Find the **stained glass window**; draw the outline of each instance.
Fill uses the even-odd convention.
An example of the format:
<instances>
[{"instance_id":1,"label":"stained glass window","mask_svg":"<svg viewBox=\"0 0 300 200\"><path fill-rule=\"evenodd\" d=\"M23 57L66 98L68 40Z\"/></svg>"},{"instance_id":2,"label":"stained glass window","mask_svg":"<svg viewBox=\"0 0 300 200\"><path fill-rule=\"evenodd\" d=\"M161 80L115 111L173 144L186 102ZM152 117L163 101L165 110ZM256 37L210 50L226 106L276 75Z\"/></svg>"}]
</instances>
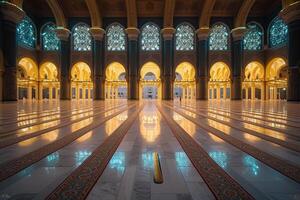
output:
<instances>
[{"instance_id":1,"label":"stained glass window","mask_svg":"<svg viewBox=\"0 0 300 200\"><path fill-rule=\"evenodd\" d=\"M18 44L28 47L34 48L36 44L36 31L35 26L31 19L29 17L25 17L17 26L17 38Z\"/></svg>"},{"instance_id":2,"label":"stained glass window","mask_svg":"<svg viewBox=\"0 0 300 200\"><path fill-rule=\"evenodd\" d=\"M141 49L147 51L152 51L159 50L160 48L160 31L158 27L154 24L151 23L147 24L142 28L141 37Z\"/></svg>"},{"instance_id":3,"label":"stained glass window","mask_svg":"<svg viewBox=\"0 0 300 200\"><path fill-rule=\"evenodd\" d=\"M112 24L107 30L107 35L106 33L107 39L107 50L110 51L124 51L125 49L125 33L124 29L121 25L117 24Z\"/></svg>"},{"instance_id":4,"label":"stained glass window","mask_svg":"<svg viewBox=\"0 0 300 200\"><path fill-rule=\"evenodd\" d=\"M260 26L257 24L253 22L246 25L248 30L244 37L244 49L246 50L250 50L254 51L263 49L262 48L263 42L263 32Z\"/></svg>"},{"instance_id":5,"label":"stained glass window","mask_svg":"<svg viewBox=\"0 0 300 200\"><path fill-rule=\"evenodd\" d=\"M276 17L271 23L269 30L269 41L270 47L275 47L284 45L287 43L288 33L288 27L284 22L283 20L278 17Z\"/></svg>"},{"instance_id":6,"label":"stained glass window","mask_svg":"<svg viewBox=\"0 0 300 200\"><path fill-rule=\"evenodd\" d=\"M189 51L194 49L194 29L188 24L181 24L176 28L175 37L175 42L176 50L183 51Z\"/></svg>"},{"instance_id":7,"label":"stained glass window","mask_svg":"<svg viewBox=\"0 0 300 200\"><path fill-rule=\"evenodd\" d=\"M73 29L73 49L76 51L89 51L91 50L92 42L91 35L89 31L89 29L90 29L88 25L81 23L80 23L76 25L75 26Z\"/></svg>"},{"instance_id":8,"label":"stained glass window","mask_svg":"<svg viewBox=\"0 0 300 200\"><path fill-rule=\"evenodd\" d=\"M212 27L209 37L209 49L212 50L219 50L223 51L224 50L228 50L228 46L229 32L226 26L222 24L217 24Z\"/></svg>"},{"instance_id":9,"label":"stained glass window","mask_svg":"<svg viewBox=\"0 0 300 200\"><path fill-rule=\"evenodd\" d=\"M55 32L56 26L54 23L46 23L42 28L41 35L41 39L43 47L44 50L49 51L55 51L59 50L60 46L60 41L57 36Z\"/></svg>"}]
</instances>

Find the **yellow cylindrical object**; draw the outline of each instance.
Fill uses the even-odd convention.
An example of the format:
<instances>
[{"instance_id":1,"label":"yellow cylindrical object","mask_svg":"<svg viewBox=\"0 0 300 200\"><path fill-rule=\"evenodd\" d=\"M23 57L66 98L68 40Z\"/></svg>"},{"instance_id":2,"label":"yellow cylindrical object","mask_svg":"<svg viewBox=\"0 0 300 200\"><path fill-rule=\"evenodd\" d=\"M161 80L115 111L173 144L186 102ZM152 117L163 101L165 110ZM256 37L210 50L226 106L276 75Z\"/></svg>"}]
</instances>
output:
<instances>
[{"instance_id":1,"label":"yellow cylindrical object","mask_svg":"<svg viewBox=\"0 0 300 200\"><path fill-rule=\"evenodd\" d=\"M160 163L159 156L157 152L155 152L153 153L154 169L154 183L159 184L163 183L163 177Z\"/></svg>"}]
</instances>

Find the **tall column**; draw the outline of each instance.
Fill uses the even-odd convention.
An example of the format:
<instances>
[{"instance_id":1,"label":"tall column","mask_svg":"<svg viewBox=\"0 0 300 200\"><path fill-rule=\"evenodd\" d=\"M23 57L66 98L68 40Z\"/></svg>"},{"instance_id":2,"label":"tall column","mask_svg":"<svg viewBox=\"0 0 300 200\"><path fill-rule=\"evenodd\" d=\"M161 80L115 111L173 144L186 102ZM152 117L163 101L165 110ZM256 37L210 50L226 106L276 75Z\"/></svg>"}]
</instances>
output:
<instances>
[{"instance_id":1,"label":"tall column","mask_svg":"<svg viewBox=\"0 0 300 200\"><path fill-rule=\"evenodd\" d=\"M104 100L105 98L105 76L104 69L105 71L104 60L104 42L103 37L104 39L105 30L101 28L97 27L91 27L90 31L93 37L93 63L94 83L94 87L93 91L94 93L93 98L96 100Z\"/></svg>"},{"instance_id":2,"label":"tall column","mask_svg":"<svg viewBox=\"0 0 300 200\"><path fill-rule=\"evenodd\" d=\"M290 5L283 9L280 13L281 16L288 25L288 39L288 73L288 78L287 99L289 101L300 101L300 53L299 55L300 49L300 1L290 4Z\"/></svg>"},{"instance_id":3,"label":"tall column","mask_svg":"<svg viewBox=\"0 0 300 200\"><path fill-rule=\"evenodd\" d=\"M24 18L25 14L21 9L8 2L0 2L0 9L2 25L2 32L1 34L2 38L3 60L4 67L3 78L3 93L2 91L4 101L17 101L17 71L16 56L17 50L16 31L16 27L19 22Z\"/></svg>"},{"instance_id":4,"label":"tall column","mask_svg":"<svg viewBox=\"0 0 300 200\"><path fill-rule=\"evenodd\" d=\"M175 30L175 29L171 27L167 27L163 29L162 28L163 42L163 52L162 57L163 71L162 84L163 90L162 99L165 100L172 100L173 98L173 79L174 81L173 67L174 63L173 62L174 54L173 41L173 37Z\"/></svg>"},{"instance_id":5,"label":"tall column","mask_svg":"<svg viewBox=\"0 0 300 200\"><path fill-rule=\"evenodd\" d=\"M133 27L126 28L126 32L128 36L128 51L127 55L128 71L128 99L136 100L139 98L138 89L138 71L139 63L138 58L139 58L138 54L139 50L138 45L138 36L140 32L137 28Z\"/></svg>"},{"instance_id":6,"label":"tall column","mask_svg":"<svg viewBox=\"0 0 300 200\"><path fill-rule=\"evenodd\" d=\"M242 98L242 77L241 73L243 65L243 36L246 30L244 27L240 27L232 30L232 47L231 52L232 72L232 80L231 95L231 99L234 100L241 100Z\"/></svg>"},{"instance_id":7,"label":"tall column","mask_svg":"<svg viewBox=\"0 0 300 200\"><path fill-rule=\"evenodd\" d=\"M208 42L209 28L200 28L196 31L198 40L197 43L197 63L196 84L196 99L201 100L207 100L208 98L208 73L209 63L208 65L209 49Z\"/></svg>"},{"instance_id":8,"label":"tall column","mask_svg":"<svg viewBox=\"0 0 300 200\"><path fill-rule=\"evenodd\" d=\"M58 37L61 41L60 60L60 99L63 100L70 100L71 98L71 84L70 75L70 39L69 34L70 36L70 32L67 28L60 27L56 29L56 33Z\"/></svg>"}]
</instances>

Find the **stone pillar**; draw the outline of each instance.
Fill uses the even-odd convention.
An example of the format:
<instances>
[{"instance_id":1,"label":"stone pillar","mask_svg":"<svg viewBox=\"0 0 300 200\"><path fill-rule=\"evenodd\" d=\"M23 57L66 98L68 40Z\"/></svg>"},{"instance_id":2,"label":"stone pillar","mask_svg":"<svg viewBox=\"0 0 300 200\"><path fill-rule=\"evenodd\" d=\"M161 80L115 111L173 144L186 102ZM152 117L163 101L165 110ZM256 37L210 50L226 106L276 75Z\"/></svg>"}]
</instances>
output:
<instances>
[{"instance_id":1,"label":"stone pillar","mask_svg":"<svg viewBox=\"0 0 300 200\"><path fill-rule=\"evenodd\" d=\"M93 90L94 94L93 96L94 100L104 100L105 98L105 74L104 69L105 71L104 60L104 51L105 53L104 46L104 38L105 30L101 28L97 27L92 27L90 30L91 34L93 37L93 65L94 85Z\"/></svg>"},{"instance_id":2,"label":"stone pillar","mask_svg":"<svg viewBox=\"0 0 300 200\"><path fill-rule=\"evenodd\" d=\"M300 49L300 1L291 4L285 8L280 12L280 15L287 24L289 29L288 34L289 34L288 39L289 37L288 46L288 77L287 100L290 101L300 101L300 53L299 55Z\"/></svg>"},{"instance_id":3,"label":"stone pillar","mask_svg":"<svg viewBox=\"0 0 300 200\"><path fill-rule=\"evenodd\" d=\"M52 100L53 98L53 91L51 85L49 88L49 100Z\"/></svg>"},{"instance_id":4,"label":"stone pillar","mask_svg":"<svg viewBox=\"0 0 300 200\"><path fill-rule=\"evenodd\" d=\"M60 27L56 29L56 33L58 37L61 41L60 60L60 99L63 100L70 100L71 98L71 89L70 70L70 39L69 34L70 36L70 32L67 28Z\"/></svg>"},{"instance_id":5,"label":"stone pillar","mask_svg":"<svg viewBox=\"0 0 300 200\"><path fill-rule=\"evenodd\" d=\"M251 88L251 99L254 100L255 100L255 86L252 85Z\"/></svg>"},{"instance_id":6,"label":"stone pillar","mask_svg":"<svg viewBox=\"0 0 300 200\"><path fill-rule=\"evenodd\" d=\"M10 3L6 2L0 2L0 8L2 28L1 32L2 42L1 46L3 50L3 62L4 66L3 79L3 93L2 91L4 101L17 101L17 69L16 56L17 50L16 31L16 27L19 22L25 17L25 13L21 9L14 5Z\"/></svg>"},{"instance_id":7,"label":"stone pillar","mask_svg":"<svg viewBox=\"0 0 300 200\"><path fill-rule=\"evenodd\" d=\"M175 29L171 27L167 27L163 29L162 28L163 42L162 48L163 46L162 57L163 72L162 83L162 88L163 92L162 97L163 100L172 100L173 98L173 82L174 78L173 69L174 62L173 64L174 57L174 53L173 36L175 32Z\"/></svg>"},{"instance_id":8,"label":"stone pillar","mask_svg":"<svg viewBox=\"0 0 300 200\"><path fill-rule=\"evenodd\" d=\"M243 36L246 30L247 29L243 27L239 27L232 30L231 35L232 33L232 46L231 53L232 73L232 80L231 95L231 99L234 100L241 100L242 98L242 75L241 73L243 65L243 55L244 57L243 48Z\"/></svg>"},{"instance_id":9,"label":"stone pillar","mask_svg":"<svg viewBox=\"0 0 300 200\"><path fill-rule=\"evenodd\" d=\"M135 100L139 99L138 88L138 76L139 60L138 62L139 57L138 52L139 54L138 41L138 37L140 32L137 28L133 27L126 28L126 32L128 36L128 51L127 55L128 71L128 99Z\"/></svg>"},{"instance_id":10,"label":"stone pillar","mask_svg":"<svg viewBox=\"0 0 300 200\"><path fill-rule=\"evenodd\" d=\"M209 28L200 28L196 31L198 40L197 43L197 61L196 82L196 99L201 100L207 100L208 98L208 75L209 63L208 65L209 49L208 42Z\"/></svg>"}]
</instances>

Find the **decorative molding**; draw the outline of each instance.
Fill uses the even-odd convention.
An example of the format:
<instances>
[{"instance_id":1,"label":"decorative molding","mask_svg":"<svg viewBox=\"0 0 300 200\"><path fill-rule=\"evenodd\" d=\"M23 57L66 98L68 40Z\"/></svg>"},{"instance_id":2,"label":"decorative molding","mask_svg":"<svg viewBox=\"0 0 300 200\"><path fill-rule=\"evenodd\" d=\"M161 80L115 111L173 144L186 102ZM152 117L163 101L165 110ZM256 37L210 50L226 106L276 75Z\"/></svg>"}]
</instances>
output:
<instances>
[{"instance_id":1,"label":"decorative molding","mask_svg":"<svg viewBox=\"0 0 300 200\"><path fill-rule=\"evenodd\" d=\"M58 2L56 1L58 0L46 0L54 16L56 21L56 25L59 27L63 27L66 28L67 26L66 20L62 9L61 8Z\"/></svg>"},{"instance_id":2,"label":"decorative molding","mask_svg":"<svg viewBox=\"0 0 300 200\"><path fill-rule=\"evenodd\" d=\"M68 41L69 36L71 32L67 29L63 27L57 27L57 29L55 30L57 37L61 40Z\"/></svg>"},{"instance_id":3,"label":"decorative molding","mask_svg":"<svg viewBox=\"0 0 300 200\"><path fill-rule=\"evenodd\" d=\"M233 40L235 41L243 39L244 34L247 32L247 28L245 27L239 27L232 29L231 32Z\"/></svg>"},{"instance_id":4,"label":"decorative molding","mask_svg":"<svg viewBox=\"0 0 300 200\"><path fill-rule=\"evenodd\" d=\"M90 30L90 32L92 36L95 40L102 40L105 34L105 30L101 28L97 27L91 27Z\"/></svg>"},{"instance_id":5,"label":"decorative molding","mask_svg":"<svg viewBox=\"0 0 300 200\"><path fill-rule=\"evenodd\" d=\"M2 14L1 16L3 20L11 21L12 22L16 24L18 24L26 15L24 11L16 5L13 4L8 2L1 2L0 5L0 10Z\"/></svg>"},{"instance_id":6,"label":"decorative molding","mask_svg":"<svg viewBox=\"0 0 300 200\"><path fill-rule=\"evenodd\" d=\"M170 40L172 39L175 32L175 29L172 27L165 27L167 28L163 28L161 31L162 34L164 39L166 40Z\"/></svg>"},{"instance_id":7,"label":"decorative molding","mask_svg":"<svg viewBox=\"0 0 300 200\"><path fill-rule=\"evenodd\" d=\"M137 40L140 32L139 29L138 29L134 27L128 27L125 31L128 36L129 40Z\"/></svg>"},{"instance_id":8,"label":"decorative molding","mask_svg":"<svg viewBox=\"0 0 300 200\"><path fill-rule=\"evenodd\" d=\"M293 3L288 6L282 10L279 14L280 17L287 23L288 23L292 22L296 20L300 20L300 1Z\"/></svg>"},{"instance_id":9,"label":"decorative molding","mask_svg":"<svg viewBox=\"0 0 300 200\"><path fill-rule=\"evenodd\" d=\"M242 27L246 25L246 21L249 13L251 9L255 2L255 0L244 0L242 5L241 6L235 19L235 27Z\"/></svg>"},{"instance_id":10,"label":"decorative molding","mask_svg":"<svg viewBox=\"0 0 300 200\"><path fill-rule=\"evenodd\" d=\"M173 20L175 5L175 0L165 0L164 17L164 27L169 27L173 26Z\"/></svg>"},{"instance_id":11,"label":"decorative molding","mask_svg":"<svg viewBox=\"0 0 300 200\"><path fill-rule=\"evenodd\" d=\"M210 30L209 27L200 27L200 28L196 30L196 33L198 40L206 40L208 39Z\"/></svg>"},{"instance_id":12,"label":"decorative molding","mask_svg":"<svg viewBox=\"0 0 300 200\"><path fill-rule=\"evenodd\" d=\"M87 6L90 14L91 22L93 27L102 27L102 20L98 7L97 1L95 0L85 0Z\"/></svg>"},{"instance_id":13,"label":"decorative molding","mask_svg":"<svg viewBox=\"0 0 300 200\"><path fill-rule=\"evenodd\" d=\"M212 13L216 0L205 0L204 5L201 12L199 19L199 27L209 27L210 25L210 20Z\"/></svg>"}]
</instances>

